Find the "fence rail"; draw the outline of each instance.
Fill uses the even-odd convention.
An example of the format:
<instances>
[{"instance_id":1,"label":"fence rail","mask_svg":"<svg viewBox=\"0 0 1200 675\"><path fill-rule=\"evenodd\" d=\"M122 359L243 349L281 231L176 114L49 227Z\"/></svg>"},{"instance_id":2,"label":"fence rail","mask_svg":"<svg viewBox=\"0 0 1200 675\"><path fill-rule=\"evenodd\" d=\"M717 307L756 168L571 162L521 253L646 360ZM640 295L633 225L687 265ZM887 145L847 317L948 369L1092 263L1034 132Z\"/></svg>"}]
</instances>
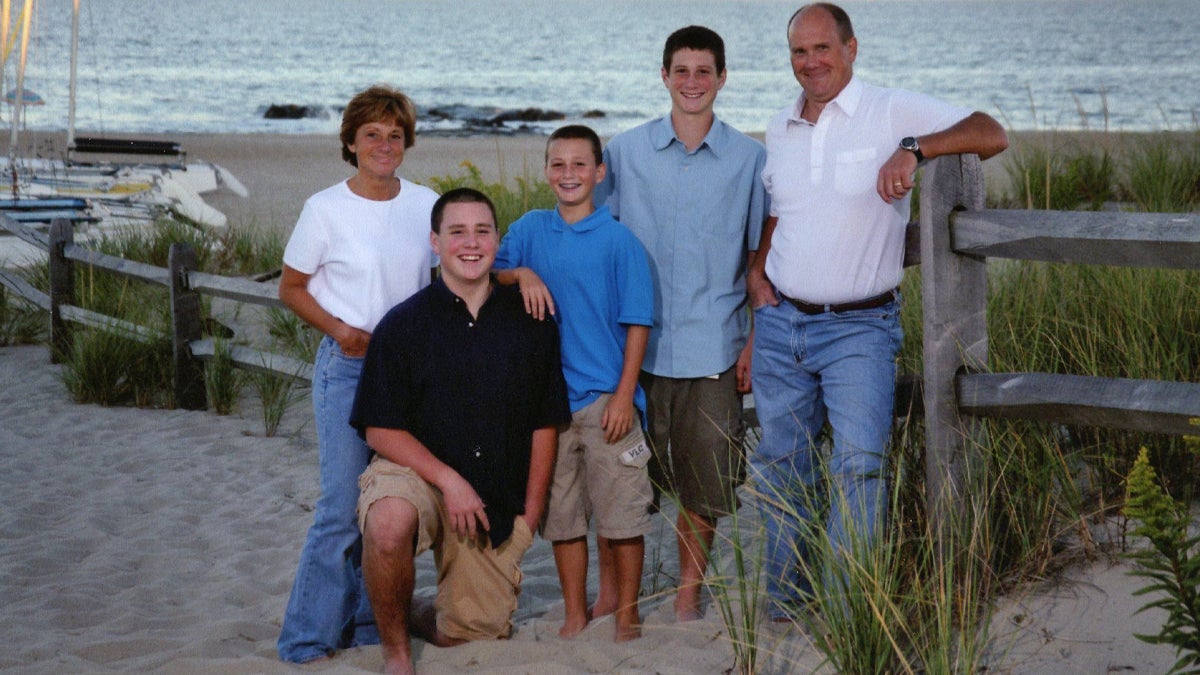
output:
<instances>
[{"instance_id":1,"label":"fence rail","mask_svg":"<svg viewBox=\"0 0 1200 675\"><path fill-rule=\"evenodd\" d=\"M969 462L978 419L985 417L1014 418L1177 434L1193 433L1191 421L1200 417L1200 384L1043 373L988 373L987 296L987 257L1152 268L1200 269L1200 216L1193 214L1064 212L984 209L983 171L977 156L938 157L925 168L920 190L920 220L906 231L905 265L922 265L923 341L924 370L917 381L900 382L898 404L925 414L927 500L935 525L960 505L963 471ZM74 306L72 263L83 264L170 288L176 365L176 391L181 407L205 408L202 362L214 358L215 341L202 337L201 293L264 306L281 307L274 286L199 272L189 245L174 244L167 269L116 258L74 245L72 228L64 219L53 222L49 237L2 215L3 227L49 252L51 294L41 293L14 275L0 270L0 283L52 314L52 343L57 353L70 342L69 322L150 337L146 329ZM232 361L239 367L312 381L312 365L293 358L241 346L231 346Z\"/></svg>"},{"instance_id":2,"label":"fence rail","mask_svg":"<svg viewBox=\"0 0 1200 675\"><path fill-rule=\"evenodd\" d=\"M205 294L268 307L282 307L275 286L248 280L219 276L198 271L190 244L176 244L171 247L169 267L164 268L109 255L74 244L72 226L65 220L53 220L48 235L0 213L0 224L19 239L47 251L51 280L51 294L42 292L14 273L0 269L0 283L38 307L51 313L52 359L57 360L70 343L70 324L108 330L145 343L165 338L162 334L146 327L75 306L73 263L77 263L171 289L173 349L175 353L175 392L181 408L206 409L202 363L213 359L216 351L215 341L202 335L203 319L198 295ZM312 382L312 364L283 355L239 345L230 345L230 357L236 367Z\"/></svg>"}]
</instances>

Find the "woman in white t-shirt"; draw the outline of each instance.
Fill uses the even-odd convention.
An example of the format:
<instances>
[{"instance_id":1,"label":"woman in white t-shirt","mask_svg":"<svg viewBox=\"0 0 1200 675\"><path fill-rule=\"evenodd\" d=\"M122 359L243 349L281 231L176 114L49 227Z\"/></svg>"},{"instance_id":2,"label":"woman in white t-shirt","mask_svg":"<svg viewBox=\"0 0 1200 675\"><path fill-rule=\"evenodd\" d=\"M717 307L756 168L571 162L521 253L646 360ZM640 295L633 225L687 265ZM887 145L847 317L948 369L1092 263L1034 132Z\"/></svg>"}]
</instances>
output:
<instances>
[{"instance_id":1,"label":"woman in white t-shirt","mask_svg":"<svg viewBox=\"0 0 1200 675\"><path fill-rule=\"evenodd\" d=\"M356 95L345 108L340 133L343 159L358 170L353 176L308 198L286 248L278 297L298 316L324 334L315 361L312 397L319 444L321 493L302 553L277 646L282 660L300 663L331 655L338 649L379 642L361 576L361 539L355 513L359 490L357 480L369 462L370 450L348 421L368 341L376 324L388 310L428 284L431 278L430 213L438 194L395 175L407 149L414 145L416 107L403 93L385 86L374 86Z\"/></svg>"}]
</instances>

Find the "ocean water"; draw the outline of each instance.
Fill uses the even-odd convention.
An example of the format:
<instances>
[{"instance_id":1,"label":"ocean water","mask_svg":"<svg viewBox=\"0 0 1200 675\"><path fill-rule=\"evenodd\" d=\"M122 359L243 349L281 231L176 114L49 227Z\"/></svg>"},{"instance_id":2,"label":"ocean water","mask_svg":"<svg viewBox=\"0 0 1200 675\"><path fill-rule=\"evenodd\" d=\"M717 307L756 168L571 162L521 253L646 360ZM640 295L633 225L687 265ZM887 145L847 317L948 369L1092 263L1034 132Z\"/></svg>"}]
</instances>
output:
<instances>
[{"instance_id":1,"label":"ocean water","mask_svg":"<svg viewBox=\"0 0 1200 675\"><path fill-rule=\"evenodd\" d=\"M708 25L726 40L729 76L715 106L720 117L747 131L762 131L772 113L794 100L799 90L788 65L784 25L799 3L794 0L454 0L82 0L77 122L80 133L209 132L307 133L336 131L342 105L359 89L380 81L405 90L423 111L459 106L457 119L421 121L421 129L459 128L463 117L531 107L560 111L574 121L590 110L605 114L585 121L603 134L612 134L664 113L670 105L659 75L663 40L673 29L692 23ZM1200 126L1200 0L846 0L860 43L855 73L868 81L918 90L989 113L1012 129L1192 130ZM43 130L66 129L71 0L38 0L25 85L47 102L27 109L24 126ZM311 117L271 121L262 115L272 103L306 106ZM14 86L12 63L5 73L5 91ZM11 124L11 108L1 105L4 126ZM545 130L563 122L533 125Z\"/></svg>"}]
</instances>

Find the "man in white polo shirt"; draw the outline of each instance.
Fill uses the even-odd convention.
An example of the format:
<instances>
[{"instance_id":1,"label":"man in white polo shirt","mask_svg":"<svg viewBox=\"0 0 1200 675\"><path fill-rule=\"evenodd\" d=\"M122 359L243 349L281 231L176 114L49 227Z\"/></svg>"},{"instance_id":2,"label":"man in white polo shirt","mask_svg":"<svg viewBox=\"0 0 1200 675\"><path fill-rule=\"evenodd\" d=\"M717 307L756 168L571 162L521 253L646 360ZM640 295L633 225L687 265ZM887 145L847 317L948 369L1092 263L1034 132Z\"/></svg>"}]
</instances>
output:
<instances>
[{"instance_id":1,"label":"man in white polo shirt","mask_svg":"<svg viewBox=\"0 0 1200 675\"><path fill-rule=\"evenodd\" d=\"M803 90L797 101L770 120L765 138L768 156L763 177L772 208L747 279L756 325L752 378L763 439L750 461L752 476L762 494L767 524L767 571L772 620L794 619L810 591L816 563L808 559L802 529L820 511L822 488L828 488L824 525L836 551L855 541L871 542L882 520L885 502L883 473L894 405L895 359L902 341L899 316L904 234L910 211L909 194L919 162L944 154L976 153L985 160L1008 147L1004 130L992 117L915 93L872 86L852 77L857 44L849 17L836 4L816 3L801 7L789 21L787 35L793 71ZM819 460L817 438L828 422L832 430L832 456Z\"/></svg>"}]
</instances>

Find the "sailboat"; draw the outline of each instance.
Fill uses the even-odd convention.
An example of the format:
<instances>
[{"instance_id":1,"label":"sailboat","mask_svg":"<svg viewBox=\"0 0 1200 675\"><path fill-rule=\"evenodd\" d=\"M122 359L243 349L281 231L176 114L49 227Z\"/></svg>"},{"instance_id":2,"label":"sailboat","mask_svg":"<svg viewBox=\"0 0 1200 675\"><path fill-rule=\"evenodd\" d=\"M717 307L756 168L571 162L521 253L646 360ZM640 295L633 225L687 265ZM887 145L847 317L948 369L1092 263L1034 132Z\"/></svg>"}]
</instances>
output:
<instances>
[{"instance_id":1,"label":"sailboat","mask_svg":"<svg viewBox=\"0 0 1200 675\"><path fill-rule=\"evenodd\" d=\"M101 236L115 228L150 227L168 217L202 227L221 228L228 224L225 215L204 201L201 195L224 188L244 198L249 192L228 170L209 162L189 160L181 146L175 142L131 139L75 137L75 112L80 0L73 0L69 97L65 157L56 158L18 156L19 132L26 96L13 96L8 157L0 159L0 213L25 227L46 228L53 219L64 218L73 223L78 237ZM23 92L33 0L25 0L15 22L11 20L11 0L0 0L0 73L6 73L10 55L21 42L14 92ZM0 266L39 258L43 253L10 235L0 226Z\"/></svg>"}]
</instances>

